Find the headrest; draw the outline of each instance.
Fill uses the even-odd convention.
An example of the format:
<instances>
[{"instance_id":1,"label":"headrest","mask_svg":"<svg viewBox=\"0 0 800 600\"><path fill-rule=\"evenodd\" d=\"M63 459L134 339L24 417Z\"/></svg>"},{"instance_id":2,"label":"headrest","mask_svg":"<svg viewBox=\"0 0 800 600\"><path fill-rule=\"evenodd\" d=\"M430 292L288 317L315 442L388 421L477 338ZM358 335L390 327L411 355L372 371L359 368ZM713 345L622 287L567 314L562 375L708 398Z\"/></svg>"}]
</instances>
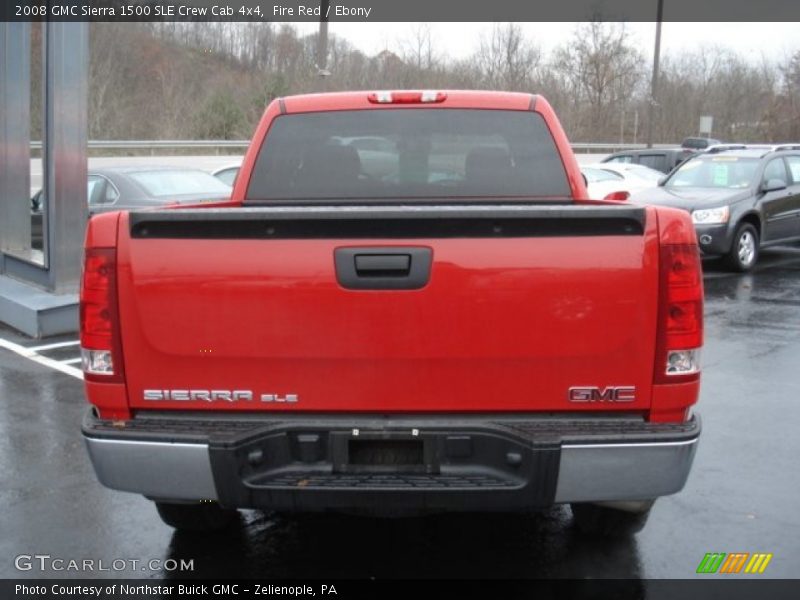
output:
<instances>
[{"instance_id":1,"label":"headrest","mask_svg":"<svg viewBox=\"0 0 800 600\"><path fill-rule=\"evenodd\" d=\"M499 180L501 181L511 174L512 164L510 155L506 149L492 146L479 146L470 150L466 157L465 164L465 180L468 182L479 182L485 180L490 180L495 183Z\"/></svg>"},{"instance_id":2,"label":"headrest","mask_svg":"<svg viewBox=\"0 0 800 600\"><path fill-rule=\"evenodd\" d=\"M300 171L306 182L312 185L324 185L339 182L352 182L356 181L361 171L361 162L357 151L353 146L331 145L321 145L313 148L306 153Z\"/></svg>"}]
</instances>

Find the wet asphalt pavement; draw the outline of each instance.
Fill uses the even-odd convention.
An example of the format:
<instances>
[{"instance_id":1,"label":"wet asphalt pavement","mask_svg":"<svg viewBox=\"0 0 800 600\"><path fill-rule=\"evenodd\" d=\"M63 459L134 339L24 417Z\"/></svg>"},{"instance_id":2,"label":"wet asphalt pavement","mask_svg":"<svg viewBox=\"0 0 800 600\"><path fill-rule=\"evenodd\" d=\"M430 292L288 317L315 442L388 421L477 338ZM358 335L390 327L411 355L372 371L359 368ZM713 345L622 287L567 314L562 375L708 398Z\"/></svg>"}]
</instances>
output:
<instances>
[{"instance_id":1,"label":"wet asphalt pavement","mask_svg":"<svg viewBox=\"0 0 800 600\"><path fill-rule=\"evenodd\" d=\"M161 578L165 573L141 569L84 574L14 570L14 557L21 554L45 554L64 559L194 559L194 576L292 577L455 577L561 577L690 578L706 552L770 552L775 554L764 577L797 577L800 573L800 434L800 247L766 251L754 274L731 275L712 262L706 262L706 338L701 398L697 408L703 418L704 431L689 481L682 493L658 500L645 531L625 541L585 540L572 529L570 511L564 507L529 516L446 515L416 519L381 520L340 516L285 518L253 511L242 514L242 526L222 535L200 537L177 533L161 523L152 504L139 496L106 490L97 483L79 434L79 424L86 407L80 381L0 348L0 563L0 577L119 576ZM0 328L0 337L29 346L34 343Z\"/></svg>"}]
</instances>

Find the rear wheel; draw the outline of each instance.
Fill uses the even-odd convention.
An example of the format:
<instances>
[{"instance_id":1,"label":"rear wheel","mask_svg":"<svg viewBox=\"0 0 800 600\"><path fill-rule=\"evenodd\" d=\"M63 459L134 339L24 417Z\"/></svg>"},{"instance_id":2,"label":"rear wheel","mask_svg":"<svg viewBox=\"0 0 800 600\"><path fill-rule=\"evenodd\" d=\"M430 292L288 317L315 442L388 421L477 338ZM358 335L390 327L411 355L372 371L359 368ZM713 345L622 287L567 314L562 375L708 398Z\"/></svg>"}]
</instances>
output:
<instances>
[{"instance_id":1,"label":"rear wheel","mask_svg":"<svg viewBox=\"0 0 800 600\"><path fill-rule=\"evenodd\" d=\"M652 502L647 502L645 508L633 511L620 509L596 504L572 504L573 522L575 526L582 534L594 537L613 537L617 538L630 536L642 530L648 519Z\"/></svg>"},{"instance_id":2,"label":"rear wheel","mask_svg":"<svg viewBox=\"0 0 800 600\"><path fill-rule=\"evenodd\" d=\"M734 236L731 248L725 259L728 267L732 270L740 272L745 272L750 270L755 264L758 258L759 246L759 235L755 227L749 223L742 223L738 227Z\"/></svg>"},{"instance_id":3,"label":"rear wheel","mask_svg":"<svg viewBox=\"0 0 800 600\"><path fill-rule=\"evenodd\" d=\"M224 509L217 504L212 502L178 504L174 503L156 502L156 508L163 522L179 530L186 531L202 532L219 531L231 525L237 515L237 510Z\"/></svg>"}]
</instances>

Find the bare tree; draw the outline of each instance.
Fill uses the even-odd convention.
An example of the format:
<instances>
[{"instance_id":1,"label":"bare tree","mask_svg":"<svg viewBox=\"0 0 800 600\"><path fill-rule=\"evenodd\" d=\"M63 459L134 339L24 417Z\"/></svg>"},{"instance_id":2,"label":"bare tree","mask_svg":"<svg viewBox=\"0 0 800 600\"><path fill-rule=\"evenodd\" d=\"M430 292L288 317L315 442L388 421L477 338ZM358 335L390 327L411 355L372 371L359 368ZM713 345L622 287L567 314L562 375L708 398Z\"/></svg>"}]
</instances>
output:
<instances>
[{"instance_id":1,"label":"bare tree","mask_svg":"<svg viewBox=\"0 0 800 600\"><path fill-rule=\"evenodd\" d=\"M89 106L90 135L95 138L140 138L208 136L239 137L250 135L265 106L276 97L315 89L316 33L301 35L295 27L286 24L181 22L177 23L92 23ZM443 54L428 26L420 25L396 45L397 51L364 52L331 33L328 46L329 90L424 88L503 89L545 94L555 108L570 137L576 141L631 141L634 115L646 116L648 66L623 24L590 22L579 25L569 40L546 56L517 24L496 24L481 36L474 55L455 61ZM715 134L732 141L777 141L800 139L800 49L779 62L741 56L724 48L708 46L691 52L669 53L663 57L654 130L657 142L674 142L697 132L700 115L713 115ZM32 71L38 74L41 52L32 52Z\"/></svg>"},{"instance_id":2,"label":"bare tree","mask_svg":"<svg viewBox=\"0 0 800 600\"><path fill-rule=\"evenodd\" d=\"M401 56L406 64L412 66L419 72L429 71L434 69L439 63L439 59L435 51L430 25L426 23L421 23L413 28L409 37L401 42Z\"/></svg>"},{"instance_id":3,"label":"bare tree","mask_svg":"<svg viewBox=\"0 0 800 600\"><path fill-rule=\"evenodd\" d=\"M582 132L592 128L606 136L617 129L614 118L622 112L639 88L645 72L644 57L634 46L624 24L593 21L578 25L570 41L555 51L553 65L563 79L564 84L576 100L586 105L587 110L583 111Z\"/></svg>"},{"instance_id":4,"label":"bare tree","mask_svg":"<svg viewBox=\"0 0 800 600\"><path fill-rule=\"evenodd\" d=\"M474 58L478 68L482 85L492 89L503 89L517 91L530 91L541 61L541 51L539 47L527 40L517 23L495 24L488 33L481 36L478 50Z\"/></svg>"},{"instance_id":5,"label":"bare tree","mask_svg":"<svg viewBox=\"0 0 800 600\"><path fill-rule=\"evenodd\" d=\"M768 141L774 137L771 132L778 75L775 66L763 60L759 63L748 61L727 49L718 47L703 47L693 52L685 52L665 60L660 93L659 118L655 128L659 139L677 141L686 135L697 135L700 117L705 114L714 118L714 135L729 141Z\"/></svg>"},{"instance_id":6,"label":"bare tree","mask_svg":"<svg viewBox=\"0 0 800 600\"><path fill-rule=\"evenodd\" d=\"M781 139L794 140L800 139L800 50L798 50L779 67L782 78L781 93L775 101L775 110L778 114L775 130L781 131Z\"/></svg>"}]
</instances>

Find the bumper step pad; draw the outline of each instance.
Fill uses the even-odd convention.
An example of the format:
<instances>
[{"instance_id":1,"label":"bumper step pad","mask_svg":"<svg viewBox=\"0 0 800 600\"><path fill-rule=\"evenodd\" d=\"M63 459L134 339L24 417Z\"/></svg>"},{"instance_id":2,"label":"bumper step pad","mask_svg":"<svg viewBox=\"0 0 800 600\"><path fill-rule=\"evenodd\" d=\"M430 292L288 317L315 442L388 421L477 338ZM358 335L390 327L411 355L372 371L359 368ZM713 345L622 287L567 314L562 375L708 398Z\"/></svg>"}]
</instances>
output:
<instances>
[{"instance_id":1,"label":"bumper step pad","mask_svg":"<svg viewBox=\"0 0 800 600\"><path fill-rule=\"evenodd\" d=\"M273 487L306 488L431 488L442 489L449 488L465 489L488 488L506 488L518 486L519 482L512 479L486 475L466 475L462 476L450 475L392 474L327 474L310 476L306 473L298 472L291 472L271 477L257 484Z\"/></svg>"}]
</instances>

